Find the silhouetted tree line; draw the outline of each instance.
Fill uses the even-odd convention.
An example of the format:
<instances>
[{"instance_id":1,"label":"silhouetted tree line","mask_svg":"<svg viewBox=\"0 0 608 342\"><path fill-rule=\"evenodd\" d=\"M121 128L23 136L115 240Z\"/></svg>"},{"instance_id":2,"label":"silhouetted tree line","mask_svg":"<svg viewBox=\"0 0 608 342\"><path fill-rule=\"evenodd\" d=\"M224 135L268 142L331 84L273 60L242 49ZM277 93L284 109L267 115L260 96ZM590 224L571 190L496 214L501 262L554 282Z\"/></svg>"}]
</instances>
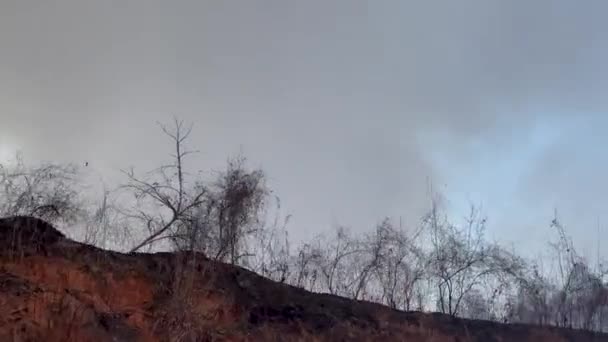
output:
<instances>
[{"instance_id":1,"label":"silhouetted tree line","mask_svg":"<svg viewBox=\"0 0 608 342\"><path fill-rule=\"evenodd\" d=\"M526 260L497 243L488 241L484 236L487 220L474 205L463 222L453 222L445 213L440 198L434 198L427 213L415 229L406 229L386 218L367 234L352 234L346 227L336 227L333 232L292 246L288 236L288 217L280 217L280 202L266 186L264 174L261 170L247 168L246 160L240 157L229 160L225 170L218 172L211 181L187 169L186 158L194 152L185 146L192 129L176 119L173 127L160 126L171 142L174 150L170 161L149 172L124 171L125 184L111 191L104 190L100 201L84 197L78 167L71 165L47 164L29 168L20 157L10 165L0 165L0 212L1 216L24 215L39 217L60 226L82 227L81 240L106 248L122 249L131 252L165 249L201 252L211 258L245 267L272 279L316 292L324 292L359 300L375 301L400 310L435 311L467 318L546 325L604 331L608 331L608 285L605 279L606 269L600 262L594 267L577 252L565 229L556 218L550 224L556 240L548 243L551 265L545 268L542 260Z\"/></svg>"}]
</instances>

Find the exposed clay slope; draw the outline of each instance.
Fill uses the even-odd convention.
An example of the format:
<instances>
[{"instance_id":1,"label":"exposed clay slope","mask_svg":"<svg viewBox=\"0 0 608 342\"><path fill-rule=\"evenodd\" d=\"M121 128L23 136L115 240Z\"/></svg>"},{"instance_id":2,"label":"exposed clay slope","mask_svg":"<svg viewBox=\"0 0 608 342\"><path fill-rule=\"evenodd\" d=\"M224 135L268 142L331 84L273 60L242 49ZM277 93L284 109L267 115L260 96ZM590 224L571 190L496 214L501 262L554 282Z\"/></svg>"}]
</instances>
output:
<instances>
[{"instance_id":1,"label":"exposed clay slope","mask_svg":"<svg viewBox=\"0 0 608 342\"><path fill-rule=\"evenodd\" d=\"M0 341L310 341L519 341L608 341L608 336L578 331L455 319L444 315L399 312L377 304L349 300L335 296L316 294L268 280L244 269L208 260L201 255L168 253L127 255L103 250L69 240L45 222L29 218L0 219Z\"/></svg>"}]
</instances>

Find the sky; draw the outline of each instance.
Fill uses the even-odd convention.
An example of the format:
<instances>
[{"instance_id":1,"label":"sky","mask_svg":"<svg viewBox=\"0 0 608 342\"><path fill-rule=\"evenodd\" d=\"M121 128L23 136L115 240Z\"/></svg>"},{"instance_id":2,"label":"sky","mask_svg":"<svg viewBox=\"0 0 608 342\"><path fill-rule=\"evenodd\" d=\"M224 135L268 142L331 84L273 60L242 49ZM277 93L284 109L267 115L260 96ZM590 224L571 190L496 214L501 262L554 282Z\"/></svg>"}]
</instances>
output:
<instances>
[{"instance_id":1,"label":"sky","mask_svg":"<svg viewBox=\"0 0 608 342\"><path fill-rule=\"evenodd\" d=\"M356 231L369 231L384 216L400 217L408 225L415 225L429 205L429 183L448 199L451 212L464 217L468 203L480 204L489 218L488 237L533 252L553 235L549 225L555 210L583 252L592 253L608 236L608 191L607 118L608 54L608 2L600 1L535 0L389 1L328 0L184 1L0 0L0 160L19 149L29 161L87 162L105 179L115 179L119 169L134 166L143 172L166 159L170 147L155 122L171 122L173 115L196 125L189 144L201 151L189 161L191 169L221 169L227 157L243 151L252 166L265 169L269 184L281 198L283 211L292 215L291 235L305 239L341 223Z\"/></svg>"}]
</instances>

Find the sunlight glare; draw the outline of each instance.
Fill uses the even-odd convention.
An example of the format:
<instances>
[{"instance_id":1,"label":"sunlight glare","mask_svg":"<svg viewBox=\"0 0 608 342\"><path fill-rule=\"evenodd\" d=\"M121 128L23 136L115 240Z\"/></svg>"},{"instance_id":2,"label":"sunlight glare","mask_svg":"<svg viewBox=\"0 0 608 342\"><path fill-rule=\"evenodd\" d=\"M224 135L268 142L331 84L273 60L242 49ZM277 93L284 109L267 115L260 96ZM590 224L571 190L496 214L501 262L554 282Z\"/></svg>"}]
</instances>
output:
<instances>
[{"instance_id":1,"label":"sunlight glare","mask_svg":"<svg viewBox=\"0 0 608 342\"><path fill-rule=\"evenodd\" d=\"M5 163L7 163L14 159L16 151L16 149L11 145L7 143L0 142L0 164Z\"/></svg>"}]
</instances>

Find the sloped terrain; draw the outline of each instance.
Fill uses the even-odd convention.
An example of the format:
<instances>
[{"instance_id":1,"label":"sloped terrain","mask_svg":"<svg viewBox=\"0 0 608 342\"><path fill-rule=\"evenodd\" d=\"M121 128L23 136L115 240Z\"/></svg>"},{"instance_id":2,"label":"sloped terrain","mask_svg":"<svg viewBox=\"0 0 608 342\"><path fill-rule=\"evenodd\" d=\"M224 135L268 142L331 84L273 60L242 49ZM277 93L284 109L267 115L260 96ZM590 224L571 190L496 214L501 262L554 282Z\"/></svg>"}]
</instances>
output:
<instances>
[{"instance_id":1,"label":"sloped terrain","mask_svg":"<svg viewBox=\"0 0 608 342\"><path fill-rule=\"evenodd\" d=\"M437 341L487 341L608 341L607 335L572 330L456 319L445 315L399 312L377 304L354 301L334 296L313 293L269 280L241 268L209 260L200 254L182 253L124 254L103 250L69 240L45 222L33 218L17 217L0 220L0 341Z\"/></svg>"}]
</instances>

